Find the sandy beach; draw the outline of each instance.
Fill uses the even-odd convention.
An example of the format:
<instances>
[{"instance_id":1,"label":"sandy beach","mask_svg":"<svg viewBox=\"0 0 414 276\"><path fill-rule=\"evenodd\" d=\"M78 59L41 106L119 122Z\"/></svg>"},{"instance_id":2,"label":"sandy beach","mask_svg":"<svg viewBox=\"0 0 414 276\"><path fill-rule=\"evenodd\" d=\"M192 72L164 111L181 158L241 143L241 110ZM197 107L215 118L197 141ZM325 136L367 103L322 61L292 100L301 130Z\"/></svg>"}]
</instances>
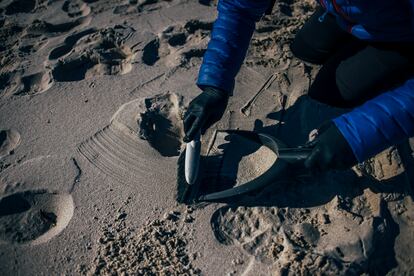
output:
<instances>
[{"instance_id":1,"label":"sandy beach","mask_svg":"<svg viewBox=\"0 0 414 276\"><path fill-rule=\"evenodd\" d=\"M290 178L277 179L234 204L208 203L191 206L177 203L177 161L184 148L182 118L189 102L200 92L195 83L217 13L215 1L175 0L66 0L2 0L0 7L0 275L362 275L414 275L414 178L413 139L388 149L351 170L314 175L290 170ZM277 1L271 15L264 16L258 23L244 64L236 79L234 95L223 118L202 136L202 155L211 161L223 156L218 165L206 162L203 169L210 188L219 186L210 175L234 175L237 185L258 177L278 160L268 149L239 137L228 139L217 131L233 129L251 130L272 135L292 147L306 143L310 132L326 121L347 111L315 102L305 94L320 67L297 60L288 47L296 32L315 9L315 0Z\"/></svg>"}]
</instances>

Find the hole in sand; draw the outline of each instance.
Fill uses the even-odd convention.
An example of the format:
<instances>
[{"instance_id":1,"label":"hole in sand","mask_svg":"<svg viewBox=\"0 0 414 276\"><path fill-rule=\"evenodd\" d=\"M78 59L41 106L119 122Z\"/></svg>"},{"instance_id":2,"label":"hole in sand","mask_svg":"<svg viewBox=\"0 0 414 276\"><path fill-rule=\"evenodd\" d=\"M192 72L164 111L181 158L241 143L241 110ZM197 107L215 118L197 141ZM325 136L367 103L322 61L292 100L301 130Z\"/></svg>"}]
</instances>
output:
<instances>
[{"instance_id":1,"label":"hole in sand","mask_svg":"<svg viewBox=\"0 0 414 276\"><path fill-rule=\"evenodd\" d=\"M193 66L199 62L200 62L200 58L202 58L203 57L206 50L207 49L191 49L181 54L180 62L179 66L188 68L191 66Z\"/></svg>"},{"instance_id":2,"label":"hole in sand","mask_svg":"<svg viewBox=\"0 0 414 276\"><path fill-rule=\"evenodd\" d=\"M21 213L26 211L30 209L31 206L27 200L23 198L20 194L16 194L5 197L1 200L0 201L0 217L3 216Z\"/></svg>"},{"instance_id":3,"label":"hole in sand","mask_svg":"<svg viewBox=\"0 0 414 276\"><path fill-rule=\"evenodd\" d=\"M20 134L15 130L11 129L9 130L0 130L0 158L4 157L8 155L19 145L20 141Z\"/></svg>"},{"instance_id":4,"label":"hole in sand","mask_svg":"<svg viewBox=\"0 0 414 276\"><path fill-rule=\"evenodd\" d=\"M90 22L91 18L92 17L85 16L83 17L77 18L76 20L55 24L51 23L41 20L34 20L32 24L28 27L27 31L31 33L32 34L42 35L45 33L56 33L67 32L80 25L88 24Z\"/></svg>"},{"instance_id":5,"label":"hole in sand","mask_svg":"<svg viewBox=\"0 0 414 276\"><path fill-rule=\"evenodd\" d=\"M156 149L164 156L178 156L181 145L180 136L172 130L173 126L171 121L162 115L150 112L143 116L143 127L146 128L147 137L151 145Z\"/></svg>"},{"instance_id":6,"label":"hole in sand","mask_svg":"<svg viewBox=\"0 0 414 276\"><path fill-rule=\"evenodd\" d=\"M4 73L0 73L0 90L5 90L5 88L9 85L11 77L9 76L12 75L8 72Z\"/></svg>"},{"instance_id":7,"label":"hole in sand","mask_svg":"<svg viewBox=\"0 0 414 276\"><path fill-rule=\"evenodd\" d=\"M78 40L85 36L93 33L97 31L96 30L92 28L81 32L68 36L65 40L63 44L52 50L50 54L49 55L49 60L53 60L65 55L70 52Z\"/></svg>"},{"instance_id":8,"label":"hole in sand","mask_svg":"<svg viewBox=\"0 0 414 276\"><path fill-rule=\"evenodd\" d=\"M206 50L204 49L192 49L182 55L184 55L184 59L188 61L189 60L192 58L201 58L203 57Z\"/></svg>"},{"instance_id":9,"label":"hole in sand","mask_svg":"<svg viewBox=\"0 0 414 276\"><path fill-rule=\"evenodd\" d=\"M32 11L36 6L36 1L34 0L15 0L6 7L6 15L10 15L18 13L28 13Z\"/></svg>"},{"instance_id":10,"label":"hole in sand","mask_svg":"<svg viewBox=\"0 0 414 276\"><path fill-rule=\"evenodd\" d=\"M88 15L90 13L90 9L88 5L82 1L77 0L75 1L71 0L73 1L65 1L61 9L67 13L69 17L85 16Z\"/></svg>"},{"instance_id":11,"label":"hole in sand","mask_svg":"<svg viewBox=\"0 0 414 276\"><path fill-rule=\"evenodd\" d=\"M146 45L145 46L143 49L142 61L147 65L153 66L159 59L159 53L158 51L160 46L159 41L158 39L154 39Z\"/></svg>"},{"instance_id":12,"label":"hole in sand","mask_svg":"<svg viewBox=\"0 0 414 276\"><path fill-rule=\"evenodd\" d=\"M179 33L170 37L168 40L169 45L174 47L176 46L180 46L185 44L186 42L187 37L185 33Z\"/></svg>"},{"instance_id":13,"label":"hole in sand","mask_svg":"<svg viewBox=\"0 0 414 276\"><path fill-rule=\"evenodd\" d=\"M147 108L147 111L141 115L141 121L139 122L140 132L140 137L148 141L153 148L154 148L163 156L169 157L174 156L178 156L182 145L183 132L181 120L181 97L179 97L175 94L165 94L156 96L153 98L146 99L145 103Z\"/></svg>"},{"instance_id":14,"label":"hole in sand","mask_svg":"<svg viewBox=\"0 0 414 276\"><path fill-rule=\"evenodd\" d=\"M192 34L199 30L211 31L213 26L213 23L211 22L204 22L197 20L190 20L190 21L186 23L184 27L188 32L188 33Z\"/></svg>"},{"instance_id":15,"label":"hole in sand","mask_svg":"<svg viewBox=\"0 0 414 276\"><path fill-rule=\"evenodd\" d=\"M48 192L44 190L36 191L25 191L6 196L0 199L0 240L9 243L23 244L24 243L39 244L47 241L61 232L68 224L73 215L74 207L72 196L68 194L61 194Z\"/></svg>"},{"instance_id":16,"label":"hole in sand","mask_svg":"<svg viewBox=\"0 0 414 276\"><path fill-rule=\"evenodd\" d=\"M56 67L52 70L53 78L57 81L61 82L70 81L79 81L85 78L86 72L90 69L97 64L88 58L82 57L81 58L66 62L62 62L58 63Z\"/></svg>"},{"instance_id":17,"label":"hole in sand","mask_svg":"<svg viewBox=\"0 0 414 276\"><path fill-rule=\"evenodd\" d=\"M7 135L5 131L1 131L0 134L0 147L2 147L4 142L6 141Z\"/></svg>"},{"instance_id":18,"label":"hole in sand","mask_svg":"<svg viewBox=\"0 0 414 276\"><path fill-rule=\"evenodd\" d=\"M244 184L258 177L264 173L276 162L277 158L276 154L268 148L251 140L247 139L242 136L235 134L228 134L225 132L218 132L215 140L215 144L212 146L213 152L215 152L221 156L219 170L217 174L220 178L224 178L226 183L231 182L236 186L239 185Z\"/></svg>"},{"instance_id":19,"label":"hole in sand","mask_svg":"<svg viewBox=\"0 0 414 276\"><path fill-rule=\"evenodd\" d=\"M212 1L213 0L199 0L199 2L201 5L210 6Z\"/></svg>"},{"instance_id":20,"label":"hole in sand","mask_svg":"<svg viewBox=\"0 0 414 276\"><path fill-rule=\"evenodd\" d=\"M52 80L50 72L41 72L22 77L21 80L22 88L14 94L17 95L29 95L38 94L43 92L49 89L52 85Z\"/></svg>"}]
</instances>

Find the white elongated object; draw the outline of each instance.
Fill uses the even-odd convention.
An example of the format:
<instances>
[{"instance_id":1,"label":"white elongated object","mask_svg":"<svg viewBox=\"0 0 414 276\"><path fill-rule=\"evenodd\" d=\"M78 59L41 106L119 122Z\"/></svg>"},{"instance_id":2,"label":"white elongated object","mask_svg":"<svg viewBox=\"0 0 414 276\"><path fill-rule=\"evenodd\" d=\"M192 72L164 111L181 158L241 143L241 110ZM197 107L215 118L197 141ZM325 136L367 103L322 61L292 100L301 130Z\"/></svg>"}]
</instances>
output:
<instances>
[{"instance_id":1,"label":"white elongated object","mask_svg":"<svg viewBox=\"0 0 414 276\"><path fill-rule=\"evenodd\" d=\"M186 144L185 165L185 176L187 183L191 185L195 183L197 179L199 170L200 155L201 149L200 133L198 133L191 142Z\"/></svg>"}]
</instances>

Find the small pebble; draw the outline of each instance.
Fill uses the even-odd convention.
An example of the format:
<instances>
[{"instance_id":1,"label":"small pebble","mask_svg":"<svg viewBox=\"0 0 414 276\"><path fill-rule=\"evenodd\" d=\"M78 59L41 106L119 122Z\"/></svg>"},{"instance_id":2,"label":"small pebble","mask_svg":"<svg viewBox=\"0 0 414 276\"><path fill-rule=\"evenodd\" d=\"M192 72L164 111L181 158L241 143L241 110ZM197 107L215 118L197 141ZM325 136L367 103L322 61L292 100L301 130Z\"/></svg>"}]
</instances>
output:
<instances>
[{"instance_id":1,"label":"small pebble","mask_svg":"<svg viewBox=\"0 0 414 276\"><path fill-rule=\"evenodd\" d=\"M127 214L125 213L121 213L120 215L119 213L118 220L122 220L126 218L127 216Z\"/></svg>"},{"instance_id":2,"label":"small pebble","mask_svg":"<svg viewBox=\"0 0 414 276\"><path fill-rule=\"evenodd\" d=\"M187 206L186 213L190 214L193 213L194 209L193 207L189 206Z\"/></svg>"},{"instance_id":3,"label":"small pebble","mask_svg":"<svg viewBox=\"0 0 414 276\"><path fill-rule=\"evenodd\" d=\"M175 221L179 219L180 212L179 214L179 212L171 211L165 214L164 215L164 219L169 220Z\"/></svg>"},{"instance_id":4,"label":"small pebble","mask_svg":"<svg viewBox=\"0 0 414 276\"><path fill-rule=\"evenodd\" d=\"M235 259L234 259L231 261L233 265L241 265L245 262L241 259L239 258Z\"/></svg>"},{"instance_id":5,"label":"small pebble","mask_svg":"<svg viewBox=\"0 0 414 276\"><path fill-rule=\"evenodd\" d=\"M331 222L328 214L323 214L322 218L323 216L323 223L325 224L329 224Z\"/></svg>"},{"instance_id":6,"label":"small pebble","mask_svg":"<svg viewBox=\"0 0 414 276\"><path fill-rule=\"evenodd\" d=\"M187 215L184 220L184 222L189 223L191 223L195 220L194 217L190 216L192 215Z\"/></svg>"}]
</instances>

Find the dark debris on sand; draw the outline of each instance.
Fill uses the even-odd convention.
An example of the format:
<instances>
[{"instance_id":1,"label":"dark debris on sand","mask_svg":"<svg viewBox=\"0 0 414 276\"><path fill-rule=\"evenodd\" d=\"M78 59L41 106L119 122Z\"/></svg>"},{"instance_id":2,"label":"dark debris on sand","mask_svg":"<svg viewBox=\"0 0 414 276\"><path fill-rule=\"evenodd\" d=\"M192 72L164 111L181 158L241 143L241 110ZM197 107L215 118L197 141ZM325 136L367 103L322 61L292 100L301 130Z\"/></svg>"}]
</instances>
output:
<instances>
[{"instance_id":1,"label":"dark debris on sand","mask_svg":"<svg viewBox=\"0 0 414 276\"><path fill-rule=\"evenodd\" d=\"M148 222L140 229L136 231L126 226L127 214L123 211L118 215L113 224L107 224L102 236L97 242L98 244L97 254L92 269L86 274L91 275L195 275L200 275L202 271L193 267L190 256L187 251L187 241L183 233L179 232L179 221L175 218L179 216L180 212L171 212L174 216L165 215L162 219L158 219Z\"/></svg>"}]
</instances>

